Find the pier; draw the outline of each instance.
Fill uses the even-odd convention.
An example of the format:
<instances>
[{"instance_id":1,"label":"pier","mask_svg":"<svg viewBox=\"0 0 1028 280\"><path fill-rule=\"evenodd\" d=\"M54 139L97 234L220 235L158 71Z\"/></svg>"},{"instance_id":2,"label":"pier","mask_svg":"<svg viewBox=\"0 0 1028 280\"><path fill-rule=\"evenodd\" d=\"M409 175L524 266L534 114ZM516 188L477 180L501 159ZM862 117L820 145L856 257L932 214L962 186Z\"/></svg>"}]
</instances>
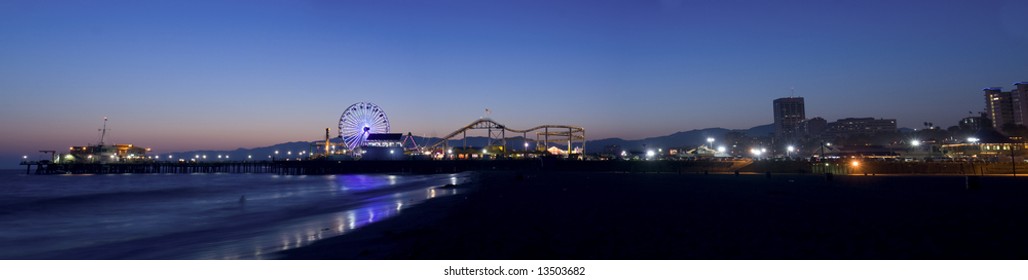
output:
<instances>
[{"instance_id":1,"label":"pier","mask_svg":"<svg viewBox=\"0 0 1028 280\"><path fill-rule=\"evenodd\" d=\"M673 173L728 172L740 164L729 161L589 161L554 159L536 159L534 160L420 160L398 161L372 161L368 160L352 161L265 161L179 162L102 163L79 163L61 164L42 161L29 161L20 163L26 167L26 174L163 174L218 173L264 173L292 175L348 174L371 173L441 173L486 170L532 170L590 172L650 172Z\"/></svg>"},{"instance_id":2,"label":"pier","mask_svg":"<svg viewBox=\"0 0 1028 280\"><path fill-rule=\"evenodd\" d=\"M768 161L730 160L690 160L682 161L662 160L642 161L608 160L596 161L543 158L539 159L457 160L408 160L390 161L386 160L330 161L319 160L297 161L228 161L206 162L148 162L126 163L53 163L46 161L27 161L20 164L26 167L26 174L179 174L204 173L264 173L288 175L352 174L373 173L418 173L423 174L491 170L586 172L658 173L783 173L796 174L813 173L817 174L830 173L844 175L909 174L995 175L1004 174L1028 174L1028 164L1020 163L1013 166L1009 163L909 162L887 162L865 161L859 166L852 166L848 162Z\"/></svg>"},{"instance_id":3,"label":"pier","mask_svg":"<svg viewBox=\"0 0 1028 280\"><path fill-rule=\"evenodd\" d=\"M113 174L136 173L142 174L151 173L169 173L173 174L204 173L275 173L280 171L274 167L279 165L271 161L259 162L204 162L200 163L192 162L187 163L173 162L149 162L127 163L52 163L45 161L30 161L20 163L26 167L26 174L46 175L51 174Z\"/></svg>"}]
</instances>

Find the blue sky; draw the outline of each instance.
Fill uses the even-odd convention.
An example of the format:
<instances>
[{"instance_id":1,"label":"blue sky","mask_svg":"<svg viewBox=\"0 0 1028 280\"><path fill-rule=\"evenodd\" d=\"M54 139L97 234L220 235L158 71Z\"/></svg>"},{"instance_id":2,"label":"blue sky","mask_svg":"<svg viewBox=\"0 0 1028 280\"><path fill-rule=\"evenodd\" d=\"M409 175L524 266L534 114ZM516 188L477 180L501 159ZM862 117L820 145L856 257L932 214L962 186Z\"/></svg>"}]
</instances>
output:
<instances>
[{"instance_id":1,"label":"blue sky","mask_svg":"<svg viewBox=\"0 0 1028 280\"><path fill-rule=\"evenodd\" d=\"M846 117L897 118L900 126L917 127L926 120L946 127L985 105L980 88L1028 81L1028 3L1016 1L665 1L2 1L0 9L0 154L14 155L96 142L96 131L105 116L111 117L112 141L153 147L158 151L252 147L321 137L324 127L335 128L341 111L354 102L367 101L380 105L388 113L394 131L429 136L442 136L492 111L490 117L517 129L546 123L584 126L590 138L617 137L635 139L709 127L746 128L771 122L771 100L793 94L806 97L808 117L821 116L831 121Z\"/></svg>"}]
</instances>

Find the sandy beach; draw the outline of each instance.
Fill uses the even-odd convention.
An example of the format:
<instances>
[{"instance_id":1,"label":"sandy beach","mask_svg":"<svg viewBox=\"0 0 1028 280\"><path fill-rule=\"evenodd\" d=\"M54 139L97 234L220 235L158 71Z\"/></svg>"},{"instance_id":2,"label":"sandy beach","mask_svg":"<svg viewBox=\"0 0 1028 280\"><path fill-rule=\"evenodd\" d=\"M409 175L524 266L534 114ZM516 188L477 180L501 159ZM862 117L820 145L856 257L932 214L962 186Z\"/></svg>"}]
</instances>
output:
<instances>
[{"instance_id":1,"label":"sandy beach","mask_svg":"<svg viewBox=\"0 0 1028 280\"><path fill-rule=\"evenodd\" d=\"M964 176L836 176L832 181L818 175L735 175L727 174L547 173L484 172L471 183L458 186L470 190L460 195L429 201L398 216L346 234L282 253L285 259L793 259L1028 259L1028 206L1023 199L1028 196L1028 177L982 177L980 188L967 189Z\"/></svg>"}]
</instances>

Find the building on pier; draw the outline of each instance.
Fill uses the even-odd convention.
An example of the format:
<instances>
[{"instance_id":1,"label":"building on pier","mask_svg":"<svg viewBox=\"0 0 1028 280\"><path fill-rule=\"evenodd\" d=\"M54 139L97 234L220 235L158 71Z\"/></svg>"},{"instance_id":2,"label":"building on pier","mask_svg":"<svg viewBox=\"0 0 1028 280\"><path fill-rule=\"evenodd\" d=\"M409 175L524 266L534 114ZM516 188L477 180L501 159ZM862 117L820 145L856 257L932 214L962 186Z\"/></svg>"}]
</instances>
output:
<instances>
[{"instance_id":1,"label":"building on pier","mask_svg":"<svg viewBox=\"0 0 1028 280\"><path fill-rule=\"evenodd\" d=\"M149 159L147 154L151 149L136 146L132 144L116 144L112 145L103 145L77 146L69 147L69 153L55 156L54 163L100 163L129 162L144 161Z\"/></svg>"}]
</instances>

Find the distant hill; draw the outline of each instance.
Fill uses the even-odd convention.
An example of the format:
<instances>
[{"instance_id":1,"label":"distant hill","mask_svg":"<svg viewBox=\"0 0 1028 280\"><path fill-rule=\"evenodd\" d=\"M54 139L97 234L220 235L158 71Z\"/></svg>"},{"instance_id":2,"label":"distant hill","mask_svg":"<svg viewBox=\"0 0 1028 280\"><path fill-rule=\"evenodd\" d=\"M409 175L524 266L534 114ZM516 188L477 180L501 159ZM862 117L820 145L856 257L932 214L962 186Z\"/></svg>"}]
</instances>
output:
<instances>
[{"instance_id":1,"label":"distant hill","mask_svg":"<svg viewBox=\"0 0 1028 280\"><path fill-rule=\"evenodd\" d=\"M640 151L647 148L660 148L693 147L705 144L708 137L722 140L727 132L738 131L754 137L767 136L773 132L773 125L769 124L742 130L734 130L722 128L712 128L684 131L663 136L632 140L627 140L619 138L611 138L587 140L586 145L586 153L593 153L602 152L605 147L612 145L616 145L626 150L635 150ZM249 155L255 160L267 160L275 151L279 151L278 158L288 157L287 153L292 152L294 156L301 151L307 151L311 148L310 143L318 140L307 142L300 141L283 143L264 147L252 148L244 148L228 151L203 150L174 153L170 154L175 158L189 159L198 156L207 155L208 160L216 159L220 155L229 159L237 160L246 159ZM466 143L467 147L482 147L488 144L488 138L483 136L467 137ZM421 146L431 145L439 142L441 138L413 136L414 140ZM522 137L508 138L508 146L515 151L523 149L523 143ZM449 145L453 147L461 147L465 145L465 140L451 140ZM337 137L331 140L336 143L341 142ZM167 159L167 154L161 155L163 159Z\"/></svg>"},{"instance_id":2,"label":"distant hill","mask_svg":"<svg viewBox=\"0 0 1028 280\"><path fill-rule=\"evenodd\" d=\"M640 151L649 147L665 148L686 147L693 147L706 144L706 139L709 137L715 139L715 146L718 139L724 139L726 133L734 131L738 131L750 136L757 137L766 136L773 132L773 125L768 124L754 127L749 129L741 130L733 130L722 128L711 128L678 132L670 135L634 140L628 140L617 138L612 138L592 140L587 142L587 152L591 153L600 152L606 147L610 145L617 145L626 150L636 150Z\"/></svg>"},{"instance_id":3,"label":"distant hill","mask_svg":"<svg viewBox=\"0 0 1028 280\"><path fill-rule=\"evenodd\" d=\"M279 151L279 158L285 158L291 153L295 155L302 151L307 151L310 147L310 142L297 141L293 142L282 143L270 146L254 148L241 148L229 151L207 150L200 150L172 153L170 155L175 159L191 159L198 156L200 157L207 156L207 160L217 160L219 155L231 160L242 160L247 159L249 155L255 160L268 160L271 156L275 155L275 151ZM167 160L170 154L161 154L161 159Z\"/></svg>"},{"instance_id":4,"label":"distant hill","mask_svg":"<svg viewBox=\"0 0 1028 280\"><path fill-rule=\"evenodd\" d=\"M752 137L765 137L770 135L774 133L774 124L768 124L766 125L762 125L758 126L745 130L746 134Z\"/></svg>"}]
</instances>

